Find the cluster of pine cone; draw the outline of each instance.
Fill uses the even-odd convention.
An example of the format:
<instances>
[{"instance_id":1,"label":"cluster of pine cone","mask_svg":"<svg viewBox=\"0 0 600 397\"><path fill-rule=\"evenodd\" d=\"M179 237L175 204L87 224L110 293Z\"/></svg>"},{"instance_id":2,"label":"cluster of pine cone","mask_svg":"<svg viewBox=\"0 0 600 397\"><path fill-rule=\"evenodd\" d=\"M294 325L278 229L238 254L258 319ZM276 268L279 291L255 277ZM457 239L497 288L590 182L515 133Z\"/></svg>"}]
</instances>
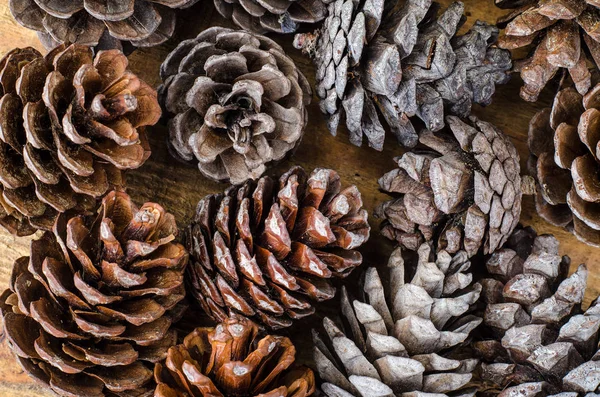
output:
<instances>
[{"instance_id":1,"label":"cluster of pine cone","mask_svg":"<svg viewBox=\"0 0 600 397\"><path fill-rule=\"evenodd\" d=\"M589 270L583 263L570 273L571 259L561 254L558 239L520 224L523 195L534 195L537 212L550 223L566 228L587 244L600 246L600 85L592 81L600 61L600 0L495 0L496 6L512 10L495 25L477 21L465 28L465 5L458 0L443 8L433 0L214 0L214 9L242 29L214 26L176 44L160 66L161 86L153 88L134 73L125 54L139 47L154 47L176 36L177 10L207 6L196 0L7 0L16 22L37 32L47 55L32 48L14 49L0 59L0 225L16 237L37 233L27 255L14 261L8 287L0 296L3 336L24 371L57 395L72 397L307 397L314 394L332 397L521 396L587 396L600 394L600 297L584 305ZM331 134L346 130L351 144L382 150L388 130L407 151L393 160L398 166L379 178L379 188L391 198L375 206L333 169L294 166L279 174L267 170L292 156L306 134L313 89ZM126 172L143 166L152 154L147 135L159 121L169 129L165 144L173 158L198 168L203 177L231 185L201 199L181 230L170 210L150 201L138 207L127 193ZM528 176L522 176L519 153L509 137L497 127L470 114L474 105L489 106L498 84L506 84L512 72L521 72L523 100L535 101L555 75L561 83L550 108L539 111L530 122ZM375 238L387 238L394 246L386 265L361 269L374 218L381 220ZM298 346L310 345L311 361L298 360L292 325L304 326L325 300L334 308ZM287 40L311 58L315 71L314 87L279 43L263 34L298 32ZM530 48L529 56L514 61L511 50Z\"/></svg>"}]
</instances>

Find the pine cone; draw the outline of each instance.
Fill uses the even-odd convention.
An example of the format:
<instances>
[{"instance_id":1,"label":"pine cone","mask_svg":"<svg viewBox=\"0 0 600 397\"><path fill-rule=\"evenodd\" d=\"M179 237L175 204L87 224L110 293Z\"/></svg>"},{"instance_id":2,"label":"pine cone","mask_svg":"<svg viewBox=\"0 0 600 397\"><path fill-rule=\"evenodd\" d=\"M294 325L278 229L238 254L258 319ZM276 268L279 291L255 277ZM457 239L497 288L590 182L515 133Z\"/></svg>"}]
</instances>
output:
<instances>
[{"instance_id":1,"label":"pine cone","mask_svg":"<svg viewBox=\"0 0 600 397\"><path fill-rule=\"evenodd\" d=\"M582 97L574 88L565 88L557 93L552 108L542 109L530 121L528 143L531 154L530 163L531 173L536 176L538 183L536 198L536 208L541 217L554 225L567 227L582 241L595 246L600 246L600 217L597 212L600 207L599 167L597 162L600 154L596 146L597 123L600 118L600 83Z\"/></svg>"},{"instance_id":2,"label":"pine cone","mask_svg":"<svg viewBox=\"0 0 600 397\"><path fill-rule=\"evenodd\" d=\"M162 43L171 38L175 30L176 18L174 8L189 8L199 0L120 0L116 1L96 0L9 0L10 11L19 24L27 28L37 31L41 41L46 48L50 49L61 43L74 43L101 49L123 49L123 44L130 44L136 47L151 47Z\"/></svg>"},{"instance_id":3,"label":"pine cone","mask_svg":"<svg viewBox=\"0 0 600 397\"><path fill-rule=\"evenodd\" d=\"M469 122L464 122L453 116L447 116L447 121L451 134L446 131L435 134L427 130L421 134L420 140L430 151L408 152L396 159L399 168L385 174L378 182L382 190L391 194L395 198L382 204L376 209L375 216L385 219L381 225L383 235L414 251L425 241L435 241L437 249L454 253L464 249L470 258L482 248L487 255L502 246L519 221L522 195L519 156L509 138L493 125L471 117Z\"/></svg>"},{"instance_id":4,"label":"pine cone","mask_svg":"<svg viewBox=\"0 0 600 397\"><path fill-rule=\"evenodd\" d=\"M524 85L521 89L521 97L528 101L536 101L540 93L547 83L561 68L567 70L575 83L578 91L583 95L588 91L591 85L591 75L587 66L588 59L597 67L600 60L600 36L597 30L600 22L600 2L593 0L495 0L497 7L514 9L507 15L499 19L498 24L504 28L503 34L498 41L498 46L505 49L530 48L529 56L515 63L515 70L520 72ZM587 46L591 59L585 52Z\"/></svg>"},{"instance_id":5,"label":"pine cone","mask_svg":"<svg viewBox=\"0 0 600 397\"><path fill-rule=\"evenodd\" d=\"M96 199L104 195L111 187L118 188L123 185L121 171L141 166L150 154L143 126L156 124L161 113L154 90L127 69L128 59L117 50L99 52L94 58L88 46L72 45L58 47L44 57L32 48L16 49L8 53L0 62L1 87L0 114L0 181L2 192L0 199L0 223L14 234L24 235L33 233L36 228L50 230L58 213L73 210L80 212L96 207Z\"/></svg>"},{"instance_id":6,"label":"pine cone","mask_svg":"<svg viewBox=\"0 0 600 397\"><path fill-rule=\"evenodd\" d=\"M229 181L235 184L260 177L271 162L281 160L300 143L307 120L306 106L310 101L311 96L308 82L280 46L267 37L214 26L204 31L194 39L183 41L167 58L161 66L161 77L165 83L158 89L161 103L171 119L169 123L171 153L185 161L198 161L198 167L203 174L214 180Z\"/></svg>"},{"instance_id":7,"label":"pine cone","mask_svg":"<svg viewBox=\"0 0 600 397\"><path fill-rule=\"evenodd\" d=\"M248 319L237 317L227 319L214 328L197 328L184 339L183 344L171 347L168 352L166 362L156 364L154 375L157 385L154 397L186 396L191 397L216 396L277 396L302 397L309 396L314 392L315 386L314 373L308 368L289 368L294 363L296 350L289 338L279 336L267 335L259 339L257 326Z\"/></svg>"},{"instance_id":8,"label":"pine cone","mask_svg":"<svg viewBox=\"0 0 600 397\"><path fill-rule=\"evenodd\" d=\"M185 295L183 271L188 257L184 247L172 242L177 231L174 217L157 204L147 203L138 210L126 194L111 192L104 198L98 216L76 217L67 220L61 215L54 228L54 233L47 232L31 243L30 256L18 259L13 266L10 287L0 297L0 310L4 324L4 334L25 372L48 386L61 396L84 397L148 395L155 386L147 384L153 376L149 365L165 358L169 347L176 343L176 333L169 326L180 317L185 307L181 302Z\"/></svg>"},{"instance_id":9,"label":"pine cone","mask_svg":"<svg viewBox=\"0 0 600 397\"><path fill-rule=\"evenodd\" d=\"M543 396L563 392L573 392L572 396L585 395L577 393L595 392L600 384L600 364L597 360L598 334L600 327L600 308L595 301L586 312L582 314L581 305L586 287L587 269L583 264L571 276L567 277L570 261L569 257L558 255L559 242L551 235L537 235L532 228L517 228L504 248L497 251L486 262L488 272L493 278L482 280L483 290L482 297L485 303L484 325L490 330L491 337L474 343L474 347L482 355L481 377L487 384L487 393L505 396Z\"/></svg>"},{"instance_id":10,"label":"pine cone","mask_svg":"<svg viewBox=\"0 0 600 397\"><path fill-rule=\"evenodd\" d=\"M383 280L388 280L383 284L376 268L367 269L363 280L364 302L355 299L351 305L344 288L341 295L341 312L349 329L343 331L327 317L323 322L328 339L326 344L314 330L314 359L319 376L324 382L321 387L326 396L423 396L427 393L442 393L434 395L474 395L475 390L467 388L478 360L459 353L459 346L468 338L471 331L481 323L481 318L465 314L478 299L481 291L481 285L472 283L473 276L469 272L470 262L464 250L453 256L443 250L433 257L429 244L423 244L418 251L418 260L413 256L403 256L402 248L398 248L391 254Z\"/></svg>"},{"instance_id":11,"label":"pine cone","mask_svg":"<svg viewBox=\"0 0 600 397\"><path fill-rule=\"evenodd\" d=\"M308 177L302 168L296 166L280 177L278 187L270 177L228 189L224 195L207 196L199 202L195 219L186 231L185 240L192 258L188 271L189 291L208 314L218 321L225 321L229 312L241 314L273 329L290 326L293 320L312 314L315 310L307 297L316 302L333 298L335 291L328 279L332 277L345 277L363 261L361 255L356 249L369 239L370 229L360 193L355 185L341 190L340 176L334 170L316 169Z\"/></svg>"},{"instance_id":12,"label":"pine cone","mask_svg":"<svg viewBox=\"0 0 600 397\"><path fill-rule=\"evenodd\" d=\"M417 115L429 130L436 131L443 128L445 111L463 117L469 116L472 103L486 105L490 103L496 84L506 83L509 77L507 72L511 67L510 52L492 47L498 35L497 28L478 21L466 35L454 36L464 21L464 5L459 2L453 3L441 16L435 17L439 5L428 0L410 0L403 2L365 1L360 3L352 0L337 0L329 6L329 15L317 38L314 34L296 35L295 45L314 55L316 67L317 93L321 100L320 107L327 118L330 131L335 135L342 115L344 114L352 143L360 147L364 134L371 147L382 151L385 133L377 108L392 132L403 146L414 147L419 137L409 117Z\"/></svg>"},{"instance_id":13,"label":"pine cone","mask_svg":"<svg viewBox=\"0 0 600 397\"><path fill-rule=\"evenodd\" d=\"M254 33L263 34L271 32L280 33L294 33L302 23L310 24L318 22L324 19L327 14L327 4L333 0L292 0L286 1L264 0L259 1L237 0L214 0L215 7L222 16L229 19L232 19L234 23L243 29Z\"/></svg>"}]
</instances>

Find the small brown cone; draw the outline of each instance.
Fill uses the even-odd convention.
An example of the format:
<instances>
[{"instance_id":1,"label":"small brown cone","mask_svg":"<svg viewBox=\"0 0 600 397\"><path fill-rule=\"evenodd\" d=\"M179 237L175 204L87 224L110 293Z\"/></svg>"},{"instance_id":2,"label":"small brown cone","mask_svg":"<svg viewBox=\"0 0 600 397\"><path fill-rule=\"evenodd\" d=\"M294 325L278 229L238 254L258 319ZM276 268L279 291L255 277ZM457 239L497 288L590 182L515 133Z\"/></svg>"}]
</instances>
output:
<instances>
[{"instance_id":1,"label":"small brown cone","mask_svg":"<svg viewBox=\"0 0 600 397\"><path fill-rule=\"evenodd\" d=\"M154 396L159 397L185 396L190 397L221 396L306 397L312 395L315 389L315 379L312 371L304 367L293 367L296 350L289 338L274 335L258 336L258 326L246 318L234 317L225 320L213 328L198 328L186 336L182 344L169 348L166 361L156 364L154 374L157 385Z\"/></svg>"},{"instance_id":2,"label":"small brown cone","mask_svg":"<svg viewBox=\"0 0 600 397\"><path fill-rule=\"evenodd\" d=\"M342 189L339 175L334 170L316 169L308 176L301 167L294 167L280 177L278 182L266 176L257 181L230 188L222 195L207 196L199 202L194 220L186 230L185 240L192 259L188 270L189 292L210 316L222 322L232 313L240 314L270 328L290 327L293 320L312 314L314 310L313 303L333 298L335 291L329 279L333 277L345 277L362 262L362 256L357 250L369 237L370 229L360 193L355 185Z\"/></svg>"},{"instance_id":3,"label":"small brown cone","mask_svg":"<svg viewBox=\"0 0 600 397\"><path fill-rule=\"evenodd\" d=\"M1 295L0 309L4 324L4 334L26 373L47 385L60 396L85 397L148 395L153 388L151 364L165 359L168 348L176 343L176 332L169 326L181 316L185 307L182 303L185 294L183 273L188 257L185 247L173 242L177 229L174 217L157 204L147 203L138 209L125 193L111 192L104 198L97 217L75 217L67 220L62 215L55 225L54 233L47 232L31 243L30 256L18 259L14 265L9 289Z\"/></svg>"}]
</instances>

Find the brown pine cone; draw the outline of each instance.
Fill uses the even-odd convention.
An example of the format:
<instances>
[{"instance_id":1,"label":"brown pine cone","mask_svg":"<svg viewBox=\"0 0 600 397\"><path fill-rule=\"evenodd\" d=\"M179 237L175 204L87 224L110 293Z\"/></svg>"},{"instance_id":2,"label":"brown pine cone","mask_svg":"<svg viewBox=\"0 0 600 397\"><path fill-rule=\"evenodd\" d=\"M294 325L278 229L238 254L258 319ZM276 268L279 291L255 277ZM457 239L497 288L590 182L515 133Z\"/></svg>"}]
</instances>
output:
<instances>
[{"instance_id":1,"label":"brown pine cone","mask_svg":"<svg viewBox=\"0 0 600 397\"><path fill-rule=\"evenodd\" d=\"M24 235L33 233L36 228L50 230L58 214L71 210L81 212L96 207L96 199L102 196L111 188L120 188L123 184L122 171L141 166L151 153L143 127L157 123L161 113L154 90L127 69L128 59L118 50L101 51L94 57L90 48L80 45L58 46L45 57L32 48L15 49L0 60L1 89L0 110L0 182L2 193L0 200L0 223L13 234Z\"/></svg>"},{"instance_id":2,"label":"brown pine cone","mask_svg":"<svg viewBox=\"0 0 600 397\"><path fill-rule=\"evenodd\" d=\"M305 367L289 368L294 363L296 350L290 339L286 337L267 335L259 339L258 326L246 318L234 317L225 320L214 328L198 328L184 338L183 344L170 347L165 362L155 364L154 376L157 386L154 397L248 396L279 397L304 397L312 395L315 389L315 383L313 371Z\"/></svg>"},{"instance_id":3,"label":"brown pine cone","mask_svg":"<svg viewBox=\"0 0 600 397\"><path fill-rule=\"evenodd\" d=\"M591 245L600 246L600 185L598 160L600 155L597 146L597 123L600 119L600 83L582 97L574 88L565 88L557 93L552 108L542 109L530 121L528 143L531 154L530 163L531 173L537 178L536 207L541 217L554 225L567 227L582 241Z\"/></svg>"},{"instance_id":4,"label":"brown pine cone","mask_svg":"<svg viewBox=\"0 0 600 397\"><path fill-rule=\"evenodd\" d=\"M453 116L447 116L448 130L435 134L429 131L422 132L419 141L430 150L408 152L396 159L398 168L385 174L378 182L382 190L395 198L382 204L376 210L375 215L383 219L381 226L383 235L414 251L425 241L434 241L437 249L454 253L464 249L471 258L481 249L487 254L502 246L518 223L521 211L521 200L522 194L519 155L507 136L491 124L470 116L469 121L463 121Z\"/></svg>"},{"instance_id":5,"label":"brown pine cone","mask_svg":"<svg viewBox=\"0 0 600 397\"><path fill-rule=\"evenodd\" d=\"M120 0L116 1L96 0L9 0L10 11L19 24L27 28L37 31L40 39L46 48L50 49L61 43L74 43L101 49L110 49L115 48L123 50L123 44L130 44L136 47L151 47L167 41L174 34L176 21L174 8L187 8L195 4L198 0Z\"/></svg>"},{"instance_id":6,"label":"brown pine cone","mask_svg":"<svg viewBox=\"0 0 600 397\"><path fill-rule=\"evenodd\" d=\"M174 217L157 204L147 202L139 210L125 193L111 192L104 199L97 216L67 218L60 216L52 232L47 232L31 243L30 256L18 259L13 266L10 287L0 297L0 310L4 324L4 334L25 372L60 395L69 397L132 396L149 395L154 386L150 384L152 373L150 364L165 359L169 347L176 343L176 333L169 326L181 316L185 306L181 302L185 295L183 271L189 257L184 247L173 242L177 229Z\"/></svg>"},{"instance_id":7,"label":"brown pine cone","mask_svg":"<svg viewBox=\"0 0 600 397\"><path fill-rule=\"evenodd\" d=\"M473 277L469 271L470 265L466 252L462 251L453 256L443 250L433 256L430 245L424 244L418 249L418 257L404 254L399 247L392 254L382 278L374 267L366 271L362 287L365 297L364 302L355 299L351 305L344 288L341 297L341 311L346 327L339 328L329 317L323 320L327 343L314 331L314 359L318 374L324 383L320 386L325 395L330 397L371 396L473 396L475 391L469 384L478 360L462 353L460 347L481 322L481 318L466 314L479 297L482 285L472 283Z\"/></svg>"},{"instance_id":8,"label":"brown pine cone","mask_svg":"<svg viewBox=\"0 0 600 397\"><path fill-rule=\"evenodd\" d=\"M452 3L442 15L436 16L439 5L431 0L419 1L412 0L399 2L338 0L329 5L329 15L319 33L296 35L295 45L313 56L316 67L317 93L321 100L320 106L327 119L330 131L335 135L340 121L343 116L353 144L360 146L365 135L370 147L382 151L385 135L384 122L403 146L412 147L418 143L417 129L409 119L416 115L432 132L444 128L444 114L448 113L463 117L469 116L472 103L486 105L490 103L497 84L505 84L509 78L508 71L511 67L510 52L493 47L498 34L498 28L477 21L466 35L455 36L464 21L464 5L460 2Z\"/></svg>"},{"instance_id":9,"label":"brown pine cone","mask_svg":"<svg viewBox=\"0 0 600 397\"><path fill-rule=\"evenodd\" d=\"M561 69L568 71L576 85L578 91L583 95L588 91L591 85L591 75L587 66L588 59L597 67L600 60L600 35L597 28L600 23L600 0L495 0L496 5L501 8L512 8L511 12L498 20L498 25L504 28L503 34L498 41L498 47L511 50L521 48L531 49L527 57L515 62L515 70L520 72L524 85L521 89L521 97L528 101L536 101L541 91L552 77Z\"/></svg>"},{"instance_id":10,"label":"brown pine cone","mask_svg":"<svg viewBox=\"0 0 600 397\"><path fill-rule=\"evenodd\" d=\"M218 27L213 27L204 31L194 39L183 41L169 55L161 66L161 76L164 83L159 89L159 100L169 116L169 141L171 152L177 157L185 161L197 161L201 173L212 179L237 184L249 179L258 179L272 162L280 160L293 151L301 141L307 120L306 105L310 102L311 96L307 80L279 45L265 36Z\"/></svg>"},{"instance_id":11,"label":"brown pine cone","mask_svg":"<svg viewBox=\"0 0 600 397\"><path fill-rule=\"evenodd\" d=\"M328 279L332 277L345 277L362 262L362 256L356 249L369 239L370 228L360 194L355 185L341 190L340 176L334 171L326 169L315 169L308 177L302 168L294 167L280 177L278 185L268 177L236 187L231 187L222 195L207 196L198 203L195 219L186 231L185 240L192 258L187 273L190 293L210 316L219 321L224 321L230 313L238 313L272 329L290 326L293 320L312 314L314 310L311 300L320 302L334 297L335 290Z\"/></svg>"},{"instance_id":12,"label":"brown pine cone","mask_svg":"<svg viewBox=\"0 0 600 397\"><path fill-rule=\"evenodd\" d=\"M598 332L600 328L600 306L595 302L584 312L580 309L586 287L587 271L585 265L580 265L576 272L567 278L570 259L559 255L559 242L551 235L537 235L532 228L517 228L504 248L497 251L487 260L486 267L492 278L482 280L483 289L482 298L486 305L483 323L490 332L487 338L472 344L483 360L480 370L481 379L486 382L484 388L489 395L534 397L569 392L568 396L577 396L600 390L600 363L598 359Z\"/></svg>"},{"instance_id":13,"label":"brown pine cone","mask_svg":"<svg viewBox=\"0 0 600 397\"><path fill-rule=\"evenodd\" d=\"M229 19L232 19L234 23L243 29L254 33L263 34L271 32L280 33L292 33L296 31L302 23L310 24L318 22L324 19L327 14L327 4L333 0L290 0L286 1L268 0L252 1L254 0L214 0L215 7L222 16Z\"/></svg>"}]
</instances>

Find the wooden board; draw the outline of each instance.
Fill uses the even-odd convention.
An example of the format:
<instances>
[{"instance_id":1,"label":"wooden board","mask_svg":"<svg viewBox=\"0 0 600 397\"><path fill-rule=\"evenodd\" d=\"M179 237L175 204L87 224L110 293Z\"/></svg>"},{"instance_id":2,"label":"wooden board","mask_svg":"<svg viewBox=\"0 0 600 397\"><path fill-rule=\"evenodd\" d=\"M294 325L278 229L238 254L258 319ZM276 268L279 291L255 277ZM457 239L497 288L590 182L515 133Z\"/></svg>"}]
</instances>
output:
<instances>
[{"instance_id":1,"label":"wooden board","mask_svg":"<svg viewBox=\"0 0 600 397\"><path fill-rule=\"evenodd\" d=\"M294 157L278 165L272 172L280 172L297 163L308 169L327 167L338 170L345 184L356 184L362 193L366 208L371 212L377 204L387 199L386 195L378 191L377 178L394 167L393 157L403 153L394 138L388 135L385 150L380 153L366 147L358 148L348 142L346 132L341 128L337 137L332 137L327 130L315 96L309 108L309 122L303 141ZM179 163L170 158L165 145L167 132L164 124L150 130L152 156L144 166L128 175L128 191L137 203L157 201L175 215L180 227L186 225L193 214L197 201L205 195L221 191L227 186L204 179L194 166ZM526 140L529 120L538 110L550 104L553 92L550 88L546 89L537 104L522 101L518 94L521 81L516 75L508 85L498 87L493 104L487 108L475 108L474 113L483 119L494 123L512 138L520 154L523 170L528 156ZM155 88L161 83L158 73L161 61L180 40L193 37L209 25L231 26L214 11L210 0L202 0L190 10L181 12L177 37L157 48L139 50L130 56L130 68ZM523 224L535 227L539 233L553 233L561 240L561 252L571 256L573 265L587 263L590 270L586 299L587 303L600 292L600 266L595 259L596 249L579 242L571 234L547 224L536 215L532 197L525 198L521 220ZM14 360L6 344L3 340L0 344L0 397L26 397L54 395L36 384L26 376ZM35 33L18 26L11 18L8 8L8 0L0 0L0 56L14 47L32 46L42 50ZM13 260L28 253L29 238L15 238L0 229L0 288L6 288ZM377 219L370 218L373 228L372 239L362 251L367 265L384 265L393 245L378 234ZM478 18L493 23L502 12L494 7L492 0L464 0L468 17L467 28ZM315 75L309 60L291 46L292 36L279 36L274 38L283 45L312 83ZM288 332L294 337L301 334L305 341L307 326L316 324L318 316ZM302 348L302 342L297 342L300 359L309 360L310 348ZM335 302L321 308L321 314L335 310ZM449 4L450 0L442 0L443 5Z\"/></svg>"}]
</instances>

